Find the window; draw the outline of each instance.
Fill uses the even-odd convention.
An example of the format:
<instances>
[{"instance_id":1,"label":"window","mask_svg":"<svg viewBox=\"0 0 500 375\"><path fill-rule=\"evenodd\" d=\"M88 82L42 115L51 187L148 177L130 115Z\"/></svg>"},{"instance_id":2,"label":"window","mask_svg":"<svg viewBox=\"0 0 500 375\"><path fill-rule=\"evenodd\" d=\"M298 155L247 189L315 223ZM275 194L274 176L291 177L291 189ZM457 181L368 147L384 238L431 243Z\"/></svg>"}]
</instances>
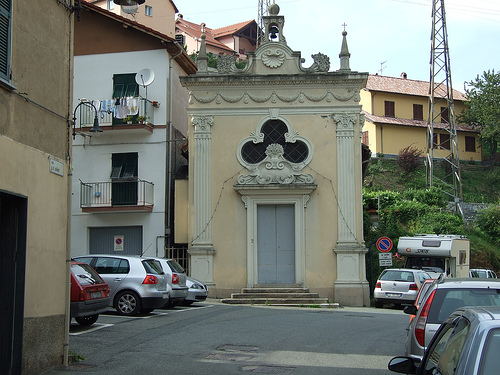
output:
<instances>
[{"instance_id":1,"label":"window","mask_svg":"<svg viewBox=\"0 0 500 375\"><path fill-rule=\"evenodd\" d=\"M423 105L417 104L413 104L413 119L416 120L423 120Z\"/></svg>"},{"instance_id":2,"label":"window","mask_svg":"<svg viewBox=\"0 0 500 375\"><path fill-rule=\"evenodd\" d=\"M475 136L465 136L465 151L468 152L476 152Z\"/></svg>"},{"instance_id":3,"label":"window","mask_svg":"<svg viewBox=\"0 0 500 375\"><path fill-rule=\"evenodd\" d=\"M449 150L451 149L450 144L450 135L448 134L440 134L440 145L442 149Z\"/></svg>"},{"instance_id":4,"label":"window","mask_svg":"<svg viewBox=\"0 0 500 375\"><path fill-rule=\"evenodd\" d=\"M152 17L153 15L153 10L152 6L150 6L146 5L145 8L145 15L148 16Z\"/></svg>"},{"instance_id":5,"label":"window","mask_svg":"<svg viewBox=\"0 0 500 375\"><path fill-rule=\"evenodd\" d=\"M362 134L362 143L366 145L369 145L369 136L368 131L363 131Z\"/></svg>"},{"instance_id":6,"label":"window","mask_svg":"<svg viewBox=\"0 0 500 375\"><path fill-rule=\"evenodd\" d=\"M114 5L115 5L113 0L107 0L107 10L112 10L114 9Z\"/></svg>"},{"instance_id":7,"label":"window","mask_svg":"<svg viewBox=\"0 0 500 375\"><path fill-rule=\"evenodd\" d=\"M113 93L112 98L120 98L134 96L139 96L139 86L135 80L136 73L129 73L127 74L117 74L113 75Z\"/></svg>"},{"instance_id":8,"label":"window","mask_svg":"<svg viewBox=\"0 0 500 375\"><path fill-rule=\"evenodd\" d=\"M128 178L136 178L138 174L138 153L121 153L119 154L112 154L112 169L110 179Z\"/></svg>"},{"instance_id":9,"label":"window","mask_svg":"<svg viewBox=\"0 0 500 375\"><path fill-rule=\"evenodd\" d=\"M264 141L259 143L248 142L242 147L241 154L243 158L247 163L254 164L261 162L266 158L266 151L268 146L272 144L280 144L283 148L283 158L292 163L300 163L307 159L309 152L307 145L303 142L297 139L294 143L289 142L285 142L285 134L289 132L286 124L279 120L270 120L263 125L261 130L264 135Z\"/></svg>"},{"instance_id":10,"label":"window","mask_svg":"<svg viewBox=\"0 0 500 375\"><path fill-rule=\"evenodd\" d=\"M385 101L385 116L388 117L395 117L395 102L393 101Z\"/></svg>"},{"instance_id":11,"label":"window","mask_svg":"<svg viewBox=\"0 0 500 375\"><path fill-rule=\"evenodd\" d=\"M11 47L11 10L12 12L11 0L0 0L0 79L10 81L10 69Z\"/></svg>"},{"instance_id":12,"label":"window","mask_svg":"<svg viewBox=\"0 0 500 375\"><path fill-rule=\"evenodd\" d=\"M441 107L441 122L444 123L448 123L450 122L449 117L449 108L447 107Z\"/></svg>"}]
</instances>

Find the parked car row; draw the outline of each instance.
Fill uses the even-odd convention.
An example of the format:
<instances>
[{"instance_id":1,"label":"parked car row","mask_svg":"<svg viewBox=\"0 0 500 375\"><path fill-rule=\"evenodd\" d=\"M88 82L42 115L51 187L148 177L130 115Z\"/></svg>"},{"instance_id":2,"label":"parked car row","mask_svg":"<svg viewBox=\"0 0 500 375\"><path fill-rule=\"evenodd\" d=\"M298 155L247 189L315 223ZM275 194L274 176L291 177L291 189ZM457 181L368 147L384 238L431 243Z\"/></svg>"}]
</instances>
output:
<instances>
[{"instance_id":1,"label":"parked car row","mask_svg":"<svg viewBox=\"0 0 500 375\"><path fill-rule=\"evenodd\" d=\"M104 254L91 255L74 257L72 264L71 307L71 315L79 324L90 325L96 322L99 314L105 311L110 307L115 308L119 315L133 315L149 313L155 309L170 307L181 304L188 305L206 300L209 291L204 284L195 279L187 278L185 271L179 263L174 260L154 257L127 256Z\"/></svg>"},{"instance_id":2,"label":"parked car row","mask_svg":"<svg viewBox=\"0 0 500 375\"><path fill-rule=\"evenodd\" d=\"M381 274L374 291L375 306L380 308L383 303L390 302L397 305L407 305L404 310L410 317L405 346L405 355L393 358L388 365L390 371L407 374L450 374L460 375L470 374L496 374L500 365L500 358L497 354L500 348L500 281L493 272L480 273L478 269L471 270L470 278L447 278L443 275L434 280L420 270L408 269L386 269Z\"/></svg>"}]
</instances>

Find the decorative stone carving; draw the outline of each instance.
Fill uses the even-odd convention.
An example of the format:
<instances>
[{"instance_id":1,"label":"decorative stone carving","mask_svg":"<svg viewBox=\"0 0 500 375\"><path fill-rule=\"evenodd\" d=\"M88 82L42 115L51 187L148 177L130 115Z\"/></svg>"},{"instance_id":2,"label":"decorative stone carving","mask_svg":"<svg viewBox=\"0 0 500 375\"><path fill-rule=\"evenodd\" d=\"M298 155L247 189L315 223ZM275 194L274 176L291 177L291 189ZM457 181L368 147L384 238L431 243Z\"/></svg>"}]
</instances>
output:
<instances>
[{"instance_id":1,"label":"decorative stone carving","mask_svg":"<svg viewBox=\"0 0 500 375\"><path fill-rule=\"evenodd\" d=\"M324 54L320 53L319 53L311 55L311 58L312 56L314 62L312 66L307 70L310 72L328 72L330 68L330 60L328 56Z\"/></svg>"},{"instance_id":2,"label":"decorative stone carving","mask_svg":"<svg viewBox=\"0 0 500 375\"><path fill-rule=\"evenodd\" d=\"M264 65L270 68L275 68L279 67L284 63L285 59L285 53L282 51L278 49L268 49L262 53L262 61Z\"/></svg>"},{"instance_id":3,"label":"decorative stone carving","mask_svg":"<svg viewBox=\"0 0 500 375\"><path fill-rule=\"evenodd\" d=\"M195 128L195 132L205 132L210 131L211 126L213 125L214 119L212 116L193 116L192 118L192 122Z\"/></svg>"},{"instance_id":4,"label":"decorative stone carving","mask_svg":"<svg viewBox=\"0 0 500 375\"><path fill-rule=\"evenodd\" d=\"M278 144L270 144L266 150L266 157L262 162L255 166L250 168L250 172L247 176L240 175L237 180L239 185L254 184L264 185L271 184L292 184L303 183L310 184L314 183L314 177L310 174L302 174L300 168L284 159L283 154L284 154L283 147Z\"/></svg>"},{"instance_id":5,"label":"decorative stone carving","mask_svg":"<svg viewBox=\"0 0 500 375\"><path fill-rule=\"evenodd\" d=\"M231 73L231 72L235 70L236 58L236 56L226 55L219 55L217 59L217 69L218 73L223 74Z\"/></svg>"}]
</instances>

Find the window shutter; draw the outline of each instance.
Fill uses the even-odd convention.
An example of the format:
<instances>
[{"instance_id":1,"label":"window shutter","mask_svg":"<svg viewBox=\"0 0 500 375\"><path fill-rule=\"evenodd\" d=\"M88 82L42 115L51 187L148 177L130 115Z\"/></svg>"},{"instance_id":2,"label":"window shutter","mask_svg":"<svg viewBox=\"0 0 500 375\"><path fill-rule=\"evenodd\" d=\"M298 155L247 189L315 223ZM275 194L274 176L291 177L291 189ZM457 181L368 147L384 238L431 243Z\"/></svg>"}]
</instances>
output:
<instances>
[{"instance_id":1,"label":"window shutter","mask_svg":"<svg viewBox=\"0 0 500 375\"><path fill-rule=\"evenodd\" d=\"M11 27L11 0L0 0L0 77L10 82L10 59Z\"/></svg>"}]
</instances>

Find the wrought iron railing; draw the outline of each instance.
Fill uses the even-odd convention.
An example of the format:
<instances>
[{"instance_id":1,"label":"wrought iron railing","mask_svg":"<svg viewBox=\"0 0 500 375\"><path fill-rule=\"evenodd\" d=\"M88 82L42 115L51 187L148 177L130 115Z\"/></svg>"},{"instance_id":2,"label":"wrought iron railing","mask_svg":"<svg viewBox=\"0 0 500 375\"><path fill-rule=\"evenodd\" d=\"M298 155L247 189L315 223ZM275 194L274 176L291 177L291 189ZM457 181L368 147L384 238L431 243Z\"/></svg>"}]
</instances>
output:
<instances>
[{"instance_id":1,"label":"wrought iron railing","mask_svg":"<svg viewBox=\"0 0 500 375\"><path fill-rule=\"evenodd\" d=\"M99 124L101 126L117 126L124 125L128 123L137 124L141 123L154 124L154 111L155 105L150 101L142 97L138 97L138 111L137 115L129 116L129 119L125 118L116 118L115 113L111 108L110 110L102 109L105 107L97 108L98 112ZM75 126L80 129L83 127L92 127L94 123L95 112L92 106L80 106Z\"/></svg>"},{"instance_id":2,"label":"wrought iron railing","mask_svg":"<svg viewBox=\"0 0 500 375\"><path fill-rule=\"evenodd\" d=\"M135 206L152 207L154 204L154 183L138 179L136 180L114 180L110 182L84 182L80 181L80 208L94 208L126 206Z\"/></svg>"}]
</instances>

